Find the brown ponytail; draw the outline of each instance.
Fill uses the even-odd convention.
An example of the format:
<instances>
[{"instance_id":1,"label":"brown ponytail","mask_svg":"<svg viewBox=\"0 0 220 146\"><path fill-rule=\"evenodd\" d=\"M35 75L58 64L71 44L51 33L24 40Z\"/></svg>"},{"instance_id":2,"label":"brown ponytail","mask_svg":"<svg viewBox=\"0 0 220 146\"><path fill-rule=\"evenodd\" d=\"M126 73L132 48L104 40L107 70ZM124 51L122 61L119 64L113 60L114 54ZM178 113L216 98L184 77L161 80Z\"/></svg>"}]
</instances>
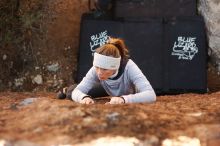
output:
<instances>
[{"instance_id":1,"label":"brown ponytail","mask_svg":"<svg viewBox=\"0 0 220 146\"><path fill-rule=\"evenodd\" d=\"M129 52L123 40L118 38L110 38L107 44L104 45L96 49L96 52L103 55L115 57L117 58L121 56L122 60L127 60L129 57Z\"/></svg>"}]
</instances>

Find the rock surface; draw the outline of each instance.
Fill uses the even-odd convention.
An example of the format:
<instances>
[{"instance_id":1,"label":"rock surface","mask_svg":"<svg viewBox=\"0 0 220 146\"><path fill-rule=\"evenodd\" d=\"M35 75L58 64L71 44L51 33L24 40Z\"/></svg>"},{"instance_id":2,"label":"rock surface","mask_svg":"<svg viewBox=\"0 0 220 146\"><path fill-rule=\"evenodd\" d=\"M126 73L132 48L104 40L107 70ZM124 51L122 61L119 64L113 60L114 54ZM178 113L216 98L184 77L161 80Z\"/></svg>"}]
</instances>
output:
<instances>
[{"instance_id":1,"label":"rock surface","mask_svg":"<svg viewBox=\"0 0 220 146\"><path fill-rule=\"evenodd\" d=\"M208 40L209 44L209 54L211 57L212 61L216 66L219 72L220 72L220 1L218 0L199 0L199 11L203 16L205 20L207 31Z\"/></svg>"},{"instance_id":2,"label":"rock surface","mask_svg":"<svg viewBox=\"0 0 220 146\"><path fill-rule=\"evenodd\" d=\"M65 145L74 146L88 146L92 145L97 146L103 145L114 146L124 144L134 146L162 146L175 146L169 144L172 143L181 146L189 145L198 146L218 146L220 139L220 92L209 94L187 94L168 96L157 96L157 102L150 104L135 104L113 105L107 105L103 103L110 101L109 98L97 99L95 104L91 105L83 105L67 100L57 100L54 93L24 93L0 92L0 144L24 145L57 146Z\"/></svg>"}]
</instances>

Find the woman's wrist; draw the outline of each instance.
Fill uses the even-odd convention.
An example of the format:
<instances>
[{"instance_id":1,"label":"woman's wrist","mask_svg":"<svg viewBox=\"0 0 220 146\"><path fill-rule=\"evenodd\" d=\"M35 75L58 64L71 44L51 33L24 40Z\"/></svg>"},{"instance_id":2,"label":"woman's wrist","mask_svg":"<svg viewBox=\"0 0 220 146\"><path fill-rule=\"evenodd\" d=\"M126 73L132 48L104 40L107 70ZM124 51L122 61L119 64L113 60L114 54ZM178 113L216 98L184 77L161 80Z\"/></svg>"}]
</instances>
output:
<instances>
[{"instance_id":1,"label":"woman's wrist","mask_svg":"<svg viewBox=\"0 0 220 146\"><path fill-rule=\"evenodd\" d=\"M120 96L121 99L122 97L124 104L125 102L125 101L124 97Z\"/></svg>"},{"instance_id":2,"label":"woman's wrist","mask_svg":"<svg viewBox=\"0 0 220 146\"><path fill-rule=\"evenodd\" d=\"M91 98L91 99L93 98L89 95L87 95L83 97L82 100L86 98Z\"/></svg>"}]
</instances>

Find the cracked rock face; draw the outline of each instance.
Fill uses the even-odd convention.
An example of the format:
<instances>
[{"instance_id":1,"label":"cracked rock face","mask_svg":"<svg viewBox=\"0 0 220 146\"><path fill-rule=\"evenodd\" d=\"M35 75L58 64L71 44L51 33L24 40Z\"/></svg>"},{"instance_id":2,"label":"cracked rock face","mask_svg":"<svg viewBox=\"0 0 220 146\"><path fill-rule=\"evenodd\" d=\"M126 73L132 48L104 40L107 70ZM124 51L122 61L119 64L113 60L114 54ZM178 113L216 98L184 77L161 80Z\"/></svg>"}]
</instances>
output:
<instances>
[{"instance_id":1,"label":"cracked rock face","mask_svg":"<svg viewBox=\"0 0 220 146\"><path fill-rule=\"evenodd\" d=\"M208 41L209 43L209 54L211 57L212 62L215 63L218 70L219 72L220 70L220 0L200 0L199 3L199 11L204 17L206 25Z\"/></svg>"}]
</instances>

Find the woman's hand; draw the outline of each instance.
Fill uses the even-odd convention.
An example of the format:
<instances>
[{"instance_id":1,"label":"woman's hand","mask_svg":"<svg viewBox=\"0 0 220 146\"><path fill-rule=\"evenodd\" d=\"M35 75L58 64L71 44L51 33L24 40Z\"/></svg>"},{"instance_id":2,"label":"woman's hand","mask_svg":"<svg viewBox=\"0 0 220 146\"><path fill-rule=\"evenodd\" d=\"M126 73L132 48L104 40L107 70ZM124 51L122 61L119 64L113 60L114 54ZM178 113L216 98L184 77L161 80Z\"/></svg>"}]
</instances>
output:
<instances>
[{"instance_id":1,"label":"woman's hand","mask_svg":"<svg viewBox=\"0 0 220 146\"><path fill-rule=\"evenodd\" d=\"M83 98L80 102L82 104L94 104L94 100L93 99L89 97L87 97Z\"/></svg>"},{"instance_id":2,"label":"woman's hand","mask_svg":"<svg viewBox=\"0 0 220 146\"><path fill-rule=\"evenodd\" d=\"M108 101L106 104L124 104L125 102L124 98L122 97L112 97L109 103Z\"/></svg>"}]
</instances>

